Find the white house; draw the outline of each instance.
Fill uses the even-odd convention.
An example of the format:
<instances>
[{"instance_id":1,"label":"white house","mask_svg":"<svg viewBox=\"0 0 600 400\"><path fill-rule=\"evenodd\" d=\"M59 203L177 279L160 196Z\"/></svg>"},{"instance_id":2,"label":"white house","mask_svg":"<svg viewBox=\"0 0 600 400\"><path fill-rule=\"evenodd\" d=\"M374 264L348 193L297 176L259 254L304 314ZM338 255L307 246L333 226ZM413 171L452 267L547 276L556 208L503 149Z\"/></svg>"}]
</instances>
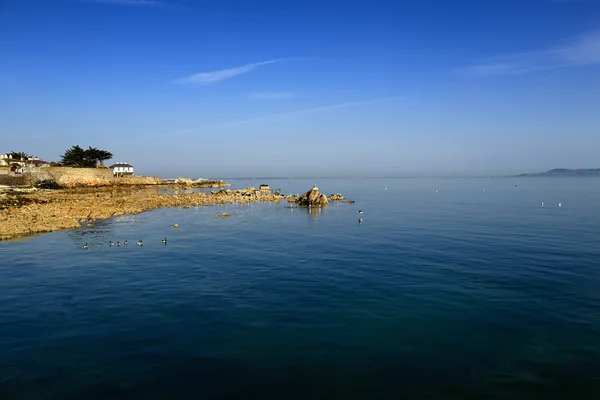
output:
<instances>
[{"instance_id":1,"label":"white house","mask_svg":"<svg viewBox=\"0 0 600 400\"><path fill-rule=\"evenodd\" d=\"M26 159L19 159L13 158L11 154L0 154L0 167L4 167L11 166L17 164L20 168L25 167L46 167L50 165L50 163L46 161L41 160L37 157L30 157Z\"/></svg>"},{"instance_id":2,"label":"white house","mask_svg":"<svg viewBox=\"0 0 600 400\"><path fill-rule=\"evenodd\" d=\"M12 160L12 156L8 154L1 154L0 157L0 166L4 167L5 166L9 166Z\"/></svg>"},{"instance_id":3,"label":"white house","mask_svg":"<svg viewBox=\"0 0 600 400\"><path fill-rule=\"evenodd\" d=\"M132 175L134 174L134 168L132 165L128 164L125 162L117 162L117 163L110 166L109 168L113 170L113 173L115 176Z\"/></svg>"}]
</instances>

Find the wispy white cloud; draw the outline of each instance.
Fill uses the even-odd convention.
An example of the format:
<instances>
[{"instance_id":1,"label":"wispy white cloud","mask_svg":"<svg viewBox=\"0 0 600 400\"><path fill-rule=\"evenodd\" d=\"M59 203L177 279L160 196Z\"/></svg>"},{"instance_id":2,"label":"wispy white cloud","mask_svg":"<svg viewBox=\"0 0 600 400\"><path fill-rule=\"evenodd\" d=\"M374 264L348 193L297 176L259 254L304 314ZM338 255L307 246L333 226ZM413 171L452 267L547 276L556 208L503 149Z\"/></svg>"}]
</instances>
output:
<instances>
[{"instance_id":1,"label":"wispy white cloud","mask_svg":"<svg viewBox=\"0 0 600 400\"><path fill-rule=\"evenodd\" d=\"M259 92L257 93L251 93L246 95L246 97L254 99L265 100L287 99L295 97L294 96L294 94L289 92Z\"/></svg>"},{"instance_id":2,"label":"wispy white cloud","mask_svg":"<svg viewBox=\"0 0 600 400\"><path fill-rule=\"evenodd\" d=\"M459 69L457 72L464 75L471 76L513 75L560 68L594 65L600 64L600 31L585 34L565 45L547 49L496 57L486 62Z\"/></svg>"},{"instance_id":3,"label":"wispy white cloud","mask_svg":"<svg viewBox=\"0 0 600 400\"><path fill-rule=\"evenodd\" d=\"M166 6L170 4L166 2L158 0L79 0L77 1L91 3L108 4L128 6L144 6L148 7L157 6Z\"/></svg>"},{"instance_id":4,"label":"wispy white cloud","mask_svg":"<svg viewBox=\"0 0 600 400\"><path fill-rule=\"evenodd\" d=\"M291 117L302 115L317 113L363 105L388 102L396 101L402 99L402 97L386 97L388 98L383 98L352 102L334 104L311 108L298 110L282 113L278 113L256 118L242 120L230 121L211 125L207 125L195 128L179 131L161 134L152 135L136 138L136 140L167 136L175 136L184 135L196 132L205 131L223 128L233 127L241 125L247 125L271 121Z\"/></svg>"},{"instance_id":5,"label":"wispy white cloud","mask_svg":"<svg viewBox=\"0 0 600 400\"><path fill-rule=\"evenodd\" d=\"M220 82L254 70L259 67L280 62L284 59L274 59L266 61L248 64L232 68L225 69L207 72L202 72L178 79L175 81L176 83L194 85L206 85Z\"/></svg>"}]
</instances>

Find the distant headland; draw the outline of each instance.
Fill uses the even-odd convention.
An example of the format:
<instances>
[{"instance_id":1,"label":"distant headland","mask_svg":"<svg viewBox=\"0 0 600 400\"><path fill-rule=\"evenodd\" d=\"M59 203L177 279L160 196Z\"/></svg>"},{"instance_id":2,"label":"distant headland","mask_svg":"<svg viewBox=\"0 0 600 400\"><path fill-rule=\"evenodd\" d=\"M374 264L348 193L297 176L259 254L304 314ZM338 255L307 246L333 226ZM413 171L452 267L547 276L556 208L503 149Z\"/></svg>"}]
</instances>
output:
<instances>
[{"instance_id":1,"label":"distant headland","mask_svg":"<svg viewBox=\"0 0 600 400\"><path fill-rule=\"evenodd\" d=\"M571 169L557 168L545 172L537 173L528 173L516 175L519 177L600 177L600 168L590 169Z\"/></svg>"}]
</instances>

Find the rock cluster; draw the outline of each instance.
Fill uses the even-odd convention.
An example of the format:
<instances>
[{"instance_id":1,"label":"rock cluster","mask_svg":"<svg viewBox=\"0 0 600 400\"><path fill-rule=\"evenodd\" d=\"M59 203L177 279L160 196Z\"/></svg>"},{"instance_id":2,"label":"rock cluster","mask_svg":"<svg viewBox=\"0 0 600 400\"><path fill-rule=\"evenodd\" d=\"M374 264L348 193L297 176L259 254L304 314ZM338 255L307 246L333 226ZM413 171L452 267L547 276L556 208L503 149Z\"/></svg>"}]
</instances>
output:
<instances>
[{"instance_id":1,"label":"rock cluster","mask_svg":"<svg viewBox=\"0 0 600 400\"><path fill-rule=\"evenodd\" d=\"M335 193L337 194L332 194L327 198L331 201L342 201L346 198L340 193Z\"/></svg>"},{"instance_id":2,"label":"rock cluster","mask_svg":"<svg viewBox=\"0 0 600 400\"><path fill-rule=\"evenodd\" d=\"M296 202L302 206L320 206L327 205L329 201L326 195L321 193L315 184L314 187L299 197Z\"/></svg>"}]
</instances>

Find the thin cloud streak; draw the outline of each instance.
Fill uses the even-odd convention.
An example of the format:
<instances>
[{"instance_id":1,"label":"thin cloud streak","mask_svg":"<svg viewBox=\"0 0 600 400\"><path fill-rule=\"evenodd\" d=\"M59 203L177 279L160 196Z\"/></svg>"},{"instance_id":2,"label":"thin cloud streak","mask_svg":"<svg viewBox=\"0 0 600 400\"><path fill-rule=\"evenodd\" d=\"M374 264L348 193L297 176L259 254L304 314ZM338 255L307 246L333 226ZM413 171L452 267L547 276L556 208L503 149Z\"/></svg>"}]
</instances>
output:
<instances>
[{"instance_id":1,"label":"thin cloud streak","mask_svg":"<svg viewBox=\"0 0 600 400\"><path fill-rule=\"evenodd\" d=\"M267 65L281 62L284 59L274 59L261 62L253 63L237 67L207 72L202 72L178 79L174 82L181 84L196 85L205 85L217 83L252 71L257 68Z\"/></svg>"},{"instance_id":2,"label":"thin cloud streak","mask_svg":"<svg viewBox=\"0 0 600 400\"><path fill-rule=\"evenodd\" d=\"M78 0L81 2L103 4L115 5L132 6L143 6L147 7L164 6L168 6L169 4L163 1L157 0Z\"/></svg>"},{"instance_id":3,"label":"thin cloud streak","mask_svg":"<svg viewBox=\"0 0 600 400\"><path fill-rule=\"evenodd\" d=\"M594 65L600 64L600 31L585 34L579 37L568 45L557 47L547 50L542 50L510 55L496 58L487 62L459 69L455 71L462 75L471 76L515 75L554 69L572 67Z\"/></svg>"},{"instance_id":4,"label":"thin cloud streak","mask_svg":"<svg viewBox=\"0 0 600 400\"><path fill-rule=\"evenodd\" d=\"M389 98L384 98L361 101L335 104L306 109L299 110L283 113L272 114L266 116L243 120L233 121L210 125L179 131L169 133L152 135L136 138L136 140L141 139L147 139L159 137L187 135L191 133L229 127L265 122L290 117L315 113L358 106L363 105L395 101L403 98L401 97L387 97Z\"/></svg>"}]
</instances>

